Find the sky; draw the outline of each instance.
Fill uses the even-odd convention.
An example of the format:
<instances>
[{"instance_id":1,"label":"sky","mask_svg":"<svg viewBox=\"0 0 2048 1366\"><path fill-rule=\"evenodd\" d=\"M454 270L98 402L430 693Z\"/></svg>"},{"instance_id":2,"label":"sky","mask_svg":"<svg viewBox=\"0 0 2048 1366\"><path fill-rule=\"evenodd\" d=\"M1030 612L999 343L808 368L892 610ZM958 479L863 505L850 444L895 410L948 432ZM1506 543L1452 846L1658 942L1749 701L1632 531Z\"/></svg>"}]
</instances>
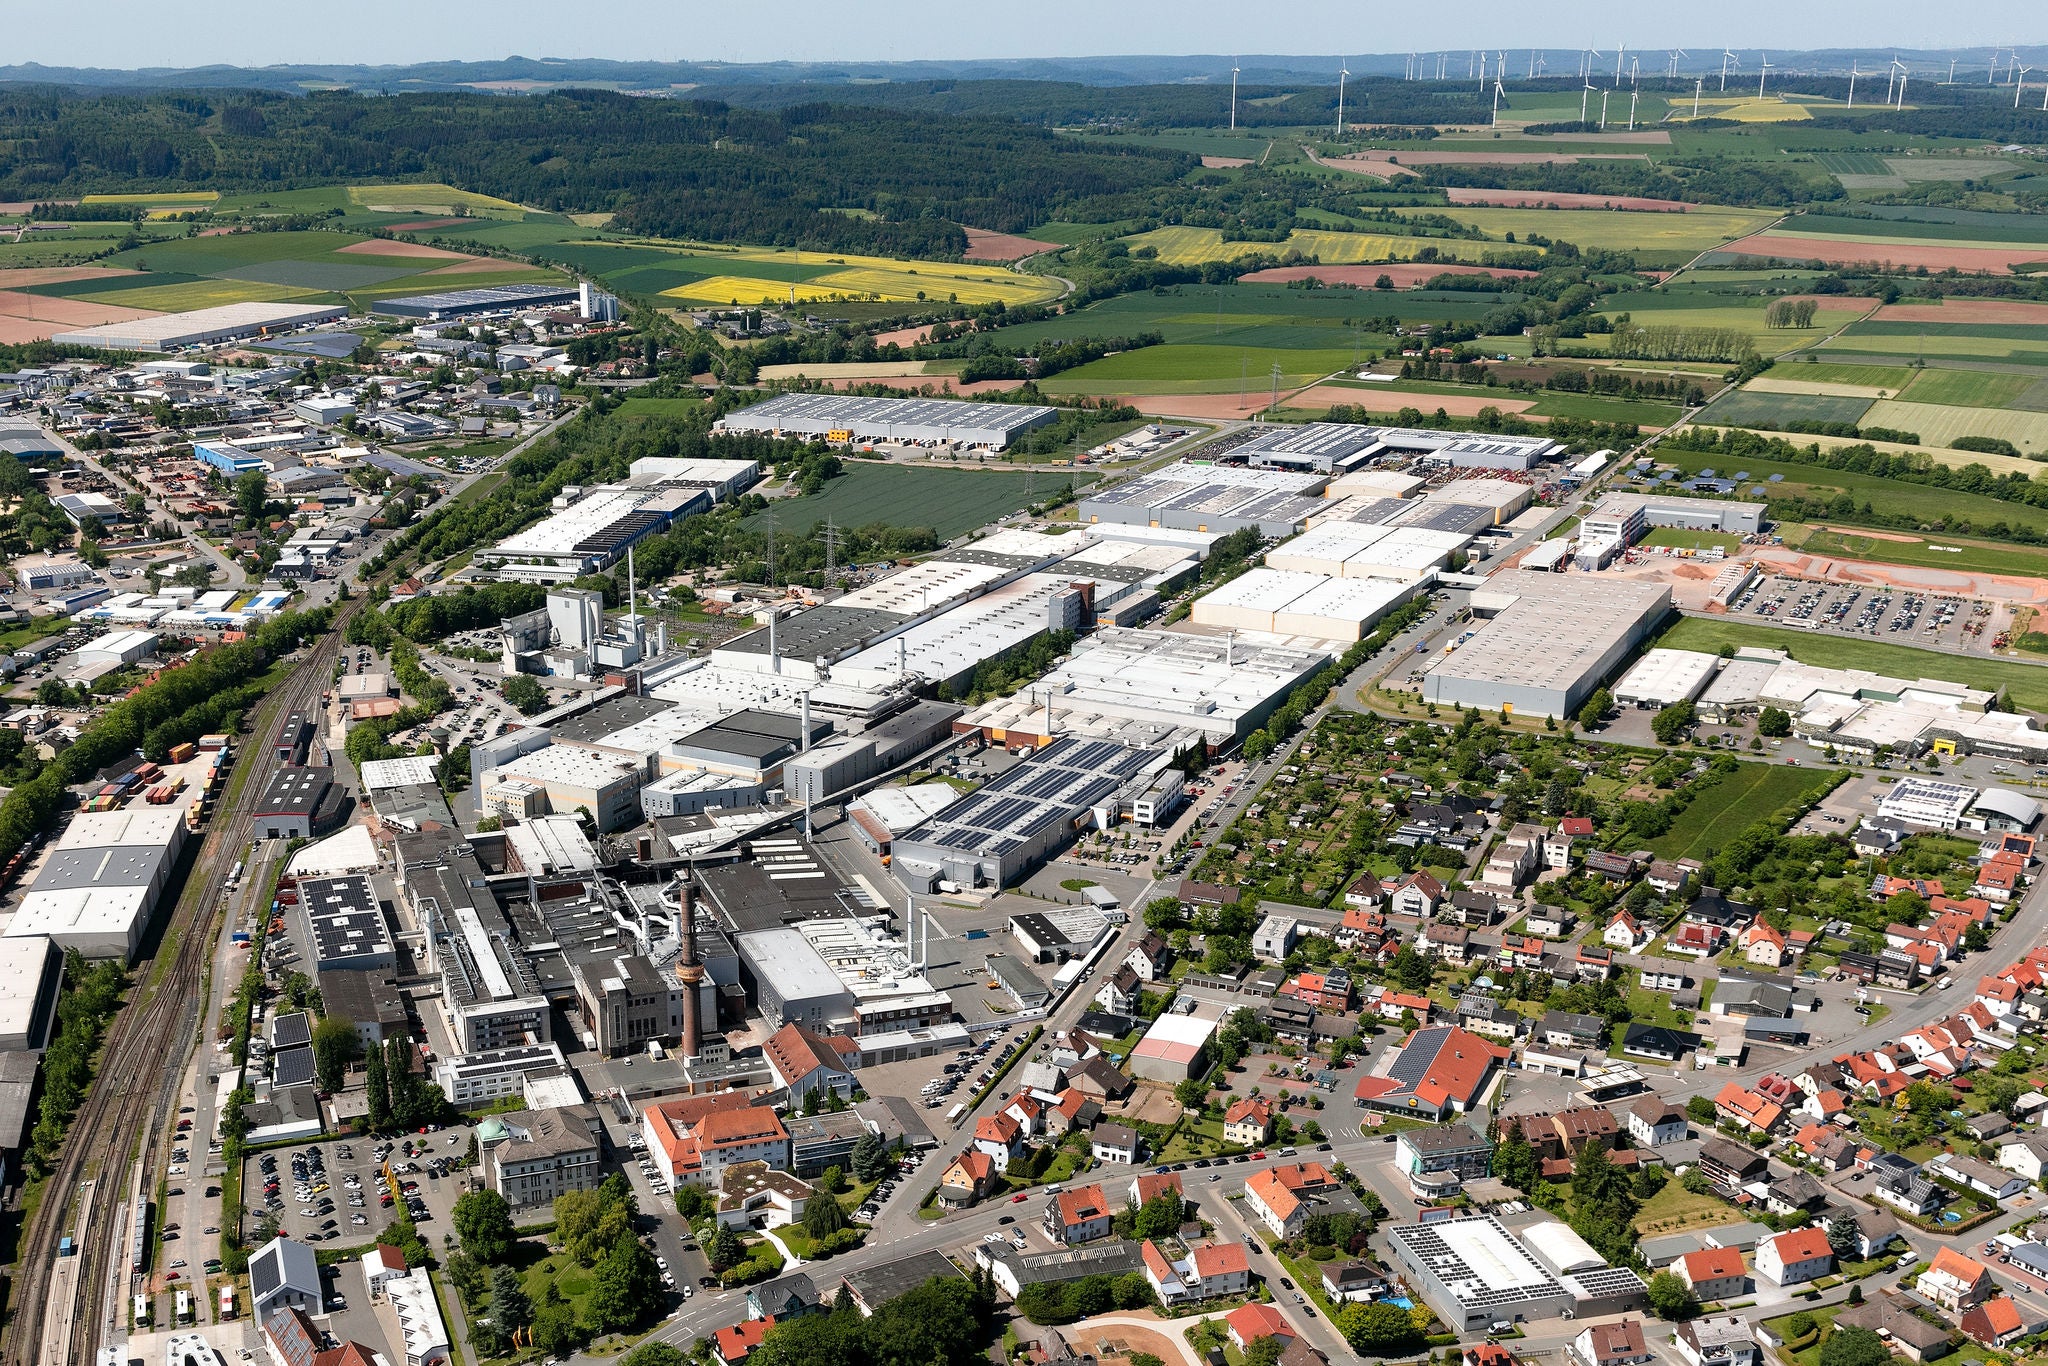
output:
<instances>
[{"instance_id":1,"label":"sky","mask_svg":"<svg viewBox=\"0 0 2048 1366\"><path fill-rule=\"evenodd\" d=\"M1266 10L1234 0L1034 0L1020 5L954 0L777 0L716 4L701 0L601 0L582 6L547 0L493 0L488 5L355 0L343 7L257 7L244 0L98 0L85 8L48 0L0 0L0 63L115 68L301 64L391 64L520 56L741 62L941 59L1254 52L1288 54L1401 52L1472 46L1643 48L1941 48L2048 41L2048 8L2039 0L1971 0L1959 6L1923 0L1718 0L1712 5L1650 7L1637 0L1471 0L1454 6L1341 3L1286 7L1284 25L1246 23Z\"/></svg>"}]
</instances>

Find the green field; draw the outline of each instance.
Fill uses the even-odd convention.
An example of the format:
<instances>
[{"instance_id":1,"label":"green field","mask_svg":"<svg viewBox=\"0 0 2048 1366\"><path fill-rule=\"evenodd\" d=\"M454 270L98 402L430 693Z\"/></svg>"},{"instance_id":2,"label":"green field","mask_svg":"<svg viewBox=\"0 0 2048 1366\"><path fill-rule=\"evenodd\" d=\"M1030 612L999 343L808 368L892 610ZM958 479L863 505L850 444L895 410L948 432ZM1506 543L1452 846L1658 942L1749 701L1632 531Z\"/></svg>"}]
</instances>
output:
<instances>
[{"instance_id":1,"label":"green field","mask_svg":"<svg viewBox=\"0 0 2048 1366\"><path fill-rule=\"evenodd\" d=\"M1781 428L1790 421L1859 423L1872 404L1870 399L1835 396L1775 393L1746 390L1728 392L1712 403L1700 416L1700 421L1720 425L1774 427Z\"/></svg>"},{"instance_id":2,"label":"green field","mask_svg":"<svg viewBox=\"0 0 2048 1366\"><path fill-rule=\"evenodd\" d=\"M820 494L775 502L773 509L779 535L804 536L829 516L840 528L878 524L932 527L941 539L951 539L1029 505L1063 487L1070 476L1083 486L1095 478L1088 472L1039 473L1035 477L1015 472L905 467L848 460L846 475L830 480ZM748 521L751 528L765 526L766 512Z\"/></svg>"},{"instance_id":3,"label":"green field","mask_svg":"<svg viewBox=\"0 0 2048 1366\"><path fill-rule=\"evenodd\" d=\"M1859 505L1868 502L1876 513L1909 515L1927 526L1942 519L1953 525L1990 526L1997 523L2031 526L2048 534L2048 512L1980 495L1881 478L1877 476L1798 463L1744 458L1730 471L1727 457L1674 450L1658 451L1658 459L1690 475L1704 468L1743 475L1741 496L1753 498L1752 487L1764 486L1772 499L1796 496L1832 499L1845 492ZM1782 477L1776 482L1768 482L1773 474Z\"/></svg>"},{"instance_id":4,"label":"green field","mask_svg":"<svg viewBox=\"0 0 2048 1366\"><path fill-rule=\"evenodd\" d=\"M1949 447L1963 436L1985 436L2005 439L2026 454L2048 452L2048 412L1990 407L1962 407L1915 401L1883 400L1872 404L1865 417L1869 425L1916 431L1927 445Z\"/></svg>"},{"instance_id":5,"label":"green field","mask_svg":"<svg viewBox=\"0 0 2048 1366\"><path fill-rule=\"evenodd\" d=\"M1895 394L1901 391L1918 372L1903 365L1843 364L1824 362L1781 362L1768 373L1771 378L1815 383L1853 385L1885 389Z\"/></svg>"},{"instance_id":6,"label":"green field","mask_svg":"<svg viewBox=\"0 0 2048 1366\"><path fill-rule=\"evenodd\" d=\"M1452 206L1441 213L1474 226L1500 241L1511 231L1519 242L1532 233L1590 248L1637 252L1644 258L1683 259L1758 231L1779 217L1774 210L1697 206L1686 212L1637 212L1596 209L1559 210Z\"/></svg>"},{"instance_id":7,"label":"green field","mask_svg":"<svg viewBox=\"0 0 2048 1366\"><path fill-rule=\"evenodd\" d=\"M1901 541L1884 537L1860 535L1850 530L1815 530L1796 544L1807 553L1955 571L2009 574L2048 578L2048 549L1938 534L1930 540ZM1796 527L1780 528L1789 544L1795 543Z\"/></svg>"},{"instance_id":8,"label":"green field","mask_svg":"<svg viewBox=\"0 0 2048 1366\"><path fill-rule=\"evenodd\" d=\"M1641 539L1640 544L1656 547L1668 547L1686 549L1699 549L1718 548L1731 553L1739 549L1743 539L1738 535L1726 534L1672 527L1655 527Z\"/></svg>"},{"instance_id":9,"label":"green field","mask_svg":"<svg viewBox=\"0 0 2048 1366\"><path fill-rule=\"evenodd\" d=\"M626 398L617 411L620 416L680 416L697 410L701 405L701 400L687 397L674 398L642 397L637 396Z\"/></svg>"},{"instance_id":10,"label":"green field","mask_svg":"<svg viewBox=\"0 0 2048 1366\"><path fill-rule=\"evenodd\" d=\"M1870 641L1755 625L1721 618L1683 617L1655 643L1666 648L1716 652L1724 645L1762 647L1786 650L1797 661L1825 668L1861 669L1908 679L1930 677L1981 689L2003 689L2016 706L2027 711L2048 711L2048 665L2033 665L2004 658L1980 659Z\"/></svg>"},{"instance_id":11,"label":"green field","mask_svg":"<svg viewBox=\"0 0 2048 1366\"><path fill-rule=\"evenodd\" d=\"M1982 244L1995 245L2048 243L2048 226L2027 215L1981 216L1975 221L1959 223L1835 217L1820 214L1801 214L1787 221L1781 231L1803 235L1846 239L1933 243L1955 245ZM2003 222L1985 222L1990 217L2003 217Z\"/></svg>"},{"instance_id":12,"label":"green field","mask_svg":"<svg viewBox=\"0 0 2048 1366\"><path fill-rule=\"evenodd\" d=\"M1872 153L1854 152L1828 152L1815 154L1814 159L1825 170L1838 175L1890 176L1891 169L1882 158Z\"/></svg>"},{"instance_id":13,"label":"green field","mask_svg":"<svg viewBox=\"0 0 2048 1366\"><path fill-rule=\"evenodd\" d=\"M1757 763L1741 763L1733 773L1699 795L1675 820L1667 833L1650 841L1651 850L1664 858L1710 857L1732 836L1755 821L1803 799L1830 783L1832 775L1823 771ZM1670 646L1669 636L1661 643Z\"/></svg>"},{"instance_id":14,"label":"green field","mask_svg":"<svg viewBox=\"0 0 2048 1366\"><path fill-rule=\"evenodd\" d=\"M1351 349L1303 350L1233 346L1168 344L1122 353L1061 373L1042 382L1041 387L1049 393L1097 395L1127 392L1176 393L1232 392L1242 387L1249 393L1271 392L1271 366L1280 364L1282 389L1297 387L1346 368L1355 356Z\"/></svg>"},{"instance_id":15,"label":"green field","mask_svg":"<svg viewBox=\"0 0 2048 1366\"><path fill-rule=\"evenodd\" d=\"M1895 395L1900 399L1912 403L1994 408L2012 406L2039 382L2035 377L2000 372L1929 368L1921 371L1911 384Z\"/></svg>"}]
</instances>

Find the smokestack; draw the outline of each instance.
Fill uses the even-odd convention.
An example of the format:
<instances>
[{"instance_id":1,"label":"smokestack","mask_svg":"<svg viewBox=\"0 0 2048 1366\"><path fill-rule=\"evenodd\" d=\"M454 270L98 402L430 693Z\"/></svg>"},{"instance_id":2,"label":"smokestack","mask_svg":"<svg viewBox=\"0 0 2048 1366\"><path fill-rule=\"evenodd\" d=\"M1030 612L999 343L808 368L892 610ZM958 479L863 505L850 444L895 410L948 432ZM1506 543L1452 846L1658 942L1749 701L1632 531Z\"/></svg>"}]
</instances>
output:
<instances>
[{"instance_id":1,"label":"smokestack","mask_svg":"<svg viewBox=\"0 0 2048 1366\"><path fill-rule=\"evenodd\" d=\"M698 956L695 928L695 899L693 870L686 868L683 878L680 902L679 927L681 945L677 973L684 990L682 1052L686 1059L697 1059L701 1045L700 995L706 971Z\"/></svg>"},{"instance_id":2,"label":"smokestack","mask_svg":"<svg viewBox=\"0 0 2048 1366\"><path fill-rule=\"evenodd\" d=\"M801 696L801 729L800 752L807 753L811 746L811 693L807 690Z\"/></svg>"},{"instance_id":3,"label":"smokestack","mask_svg":"<svg viewBox=\"0 0 2048 1366\"><path fill-rule=\"evenodd\" d=\"M777 622L780 614L772 604L769 626L769 652L771 664L771 671L779 674L781 670L779 651L777 640Z\"/></svg>"}]
</instances>

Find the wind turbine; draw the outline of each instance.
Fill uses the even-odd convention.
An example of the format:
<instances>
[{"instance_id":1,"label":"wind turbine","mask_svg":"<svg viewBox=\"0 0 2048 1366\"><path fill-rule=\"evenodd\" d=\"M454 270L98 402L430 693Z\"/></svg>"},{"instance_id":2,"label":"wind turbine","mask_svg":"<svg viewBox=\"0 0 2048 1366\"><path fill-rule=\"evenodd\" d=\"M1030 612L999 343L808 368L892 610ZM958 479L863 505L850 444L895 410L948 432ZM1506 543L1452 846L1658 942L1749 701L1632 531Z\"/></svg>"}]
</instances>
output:
<instances>
[{"instance_id":1,"label":"wind turbine","mask_svg":"<svg viewBox=\"0 0 2048 1366\"><path fill-rule=\"evenodd\" d=\"M1533 80L1536 73L1537 54L1535 50L1531 48L1529 55L1527 78Z\"/></svg>"},{"instance_id":2,"label":"wind turbine","mask_svg":"<svg viewBox=\"0 0 2048 1366\"><path fill-rule=\"evenodd\" d=\"M1727 77L1731 62L1738 71L1740 67L1739 61L1731 51L1724 49L1723 63L1721 71L1720 90L1725 93Z\"/></svg>"},{"instance_id":3,"label":"wind turbine","mask_svg":"<svg viewBox=\"0 0 2048 1366\"><path fill-rule=\"evenodd\" d=\"M1760 54L1760 67L1758 100L1762 99L1764 95L1764 83L1771 65L1768 61L1767 54Z\"/></svg>"},{"instance_id":4,"label":"wind turbine","mask_svg":"<svg viewBox=\"0 0 2048 1366\"><path fill-rule=\"evenodd\" d=\"M1699 109L1704 77L1696 77L1695 97L1693 103L1693 117L1696 121L1699 116Z\"/></svg>"},{"instance_id":5,"label":"wind turbine","mask_svg":"<svg viewBox=\"0 0 2048 1366\"><path fill-rule=\"evenodd\" d=\"M1857 63L1852 60L1852 72L1849 84L1846 109L1853 110L1854 93L1855 83L1860 73L1857 68Z\"/></svg>"},{"instance_id":6,"label":"wind turbine","mask_svg":"<svg viewBox=\"0 0 2048 1366\"><path fill-rule=\"evenodd\" d=\"M1504 95L1504 90L1497 73L1494 83L1493 124L1498 126L1498 113L1500 102Z\"/></svg>"},{"instance_id":7,"label":"wind turbine","mask_svg":"<svg viewBox=\"0 0 2048 1366\"><path fill-rule=\"evenodd\" d=\"M1678 75L1678 64L1680 60L1689 56L1684 50L1672 50L1668 55L1668 70L1667 74L1671 79L1676 79Z\"/></svg>"},{"instance_id":8,"label":"wind turbine","mask_svg":"<svg viewBox=\"0 0 2048 1366\"><path fill-rule=\"evenodd\" d=\"M1589 94L1596 88L1587 80L1582 92L1582 107L1580 125L1587 121Z\"/></svg>"},{"instance_id":9,"label":"wind turbine","mask_svg":"<svg viewBox=\"0 0 2048 1366\"><path fill-rule=\"evenodd\" d=\"M1995 85L1999 59L1999 49L1993 47L1987 72L1987 85Z\"/></svg>"},{"instance_id":10,"label":"wind turbine","mask_svg":"<svg viewBox=\"0 0 2048 1366\"><path fill-rule=\"evenodd\" d=\"M1337 115L1337 135L1340 140L1345 131L1344 114L1345 82L1348 77L1348 67L1347 63L1340 61L1340 79Z\"/></svg>"},{"instance_id":11,"label":"wind turbine","mask_svg":"<svg viewBox=\"0 0 2048 1366\"><path fill-rule=\"evenodd\" d=\"M2016 73L2014 109L2019 109L2021 93L2024 87L2024 76L2034 68L2015 64Z\"/></svg>"},{"instance_id":12,"label":"wind turbine","mask_svg":"<svg viewBox=\"0 0 2048 1366\"><path fill-rule=\"evenodd\" d=\"M1955 68L1957 64L1956 59L1952 58L1951 67L1947 81L1943 84L1954 85L1954 80Z\"/></svg>"},{"instance_id":13,"label":"wind turbine","mask_svg":"<svg viewBox=\"0 0 2048 1366\"><path fill-rule=\"evenodd\" d=\"M1239 69L1237 58L1233 57L1230 116L1229 129L1234 131L1236 123Z\"/></svg>"},{"instance_id":14,"label":"wind turbine","mask_svg":"<svg viewBox=\"0 0 2048 1366\"><path fill-rule=\"evenodd\" d=\"M1483 92L1486 88L1488 55L1482 50L1477 54L1478 60L1478 90Z\"/></svg>"},{"instance_id":15,"label":"wind turbine","mask_svg":"<svg viewBox=\"0 0 2048 1366\"><path fill-rule=\"evenodd\" d=\"M1896 107L1903 108L1909 72L1905 65L1895 58L1892 65L1897 69L1898 81Z\"/></svg>"},{"instance_id":16,"label":"wind turbine","mask_svg":"<svg viewBox=\"0 0 2048 1366\"><path fill-rule=\"evenodd\" d=\"M1633 132L1635 128L1637 104L1639 97L1639 90L1632 88L1631 95L1631 103L1629 121L1629 131Z\"/></svg>"},{"instance_id":17,"label":"wind turbine","mask_svg":"<svg viewBox=\"0 0 2048 1366\"><path fill-rule=\"evenodd\" d=\"M1622 75L1623 59L1626 44L1618 44L1616 58L1615 84L1618 85Z\"/></svg>"},{"instance_id":18,"label":"wind turbine","mask_svg":"<svg viewBox=\"0 0 2048 1366\"><path fill-rule=\"evenodd\" d=\"M1603 99L1602 111L1599 123L1599 130L1604 132L1608 115L1608 108L1611 90L1602 90Z\"/></svg>"}]
</instances>

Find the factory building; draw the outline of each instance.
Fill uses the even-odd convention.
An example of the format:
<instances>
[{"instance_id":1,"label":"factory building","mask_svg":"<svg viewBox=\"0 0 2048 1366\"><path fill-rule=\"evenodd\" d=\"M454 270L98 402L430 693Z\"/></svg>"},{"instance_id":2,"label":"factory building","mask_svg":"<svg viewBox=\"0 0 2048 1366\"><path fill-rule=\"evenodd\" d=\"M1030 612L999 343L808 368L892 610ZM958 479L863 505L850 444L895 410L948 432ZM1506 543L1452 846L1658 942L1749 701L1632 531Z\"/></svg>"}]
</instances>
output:
<instances>
[{"instance_id":1,"label":"factory building","mask_svg":"<svg viewBox=\"0 0 2048 1366\"><path fill-rule=\"evenodd\" d=\"M506 1096L523 1095L528 1078L566 1070L566 1060L558 1044L551 1042L479 1050L438 1060L432 1076L436 1084L457 1108L474 1109Z\"/></svg>"},{"instance_id":2,"label":"factory building","mask_svg":"<svg viewBox=\"0 0 2048 1366\"><path fill-rule=\"evenodd\" d=\"M1173 632L1104 628L1078 641L1073 652L1034 684L1007 697L994 699L962 718L961 727L977 729L997 743L1046 745L1057 735L1083 735L1150 749L1179 750L1181 734L1200 739L1212 751L1240 741L1261 725L1295 687L1331 659L1332 649L1297 641L1226 639Z\"/></svg>"},{"instance_id":3,"label":"factory building","mask_svg":"<svg viewBox=\"0 0 2048 1366\"><path fill-rule=\"evenodd\" d=\"M1405 457L1422 459L1460 468L1526 470L1563 449L1557 441L1542 437L1515 437L1329 423L1310 423L1297 426L1273 425L1230 452L1254 466L1320 472L1349 471L1377 459Z\"/></svg>"},{"instance_id":4,"label":"factory building","mask_svg":"<svg viewBox=\"0 0 2048 1366\"><path fill-rule=\"evenodd\" d=\"M118 666L136 663L155 654L158 642L156 634L150 631L130 630L110 632L95 639L79 649L76 658L81 665L104 664Z\"/></svg>"},{"instance_id":5,"label":"factory building","mask_svg":"<svg viewBox=\"0 0 2048 1366\"><path fill-rule=\"evenodd\" d=\"M396 950L370 877L361 874L300 879L296 889L306 942L312 946L315 970L393 971L397 967Z\"/></svg>"},{"instance_id":6,"label":"factory building","mask_svg":"<svg viewBox=\"0 0 2048 1366\"><path fill-rule=\"evenodd\" d=\"M1591 541L1617 540L1624 546L1635 544L1653 527L1670 527L1738 535L1756 535L1762 528L1766 504L1673 496L1616 492L1605 494L1582 521L1581 538Z\"/></svg>"},{"instance_id":7,"label":"factory building","mask_svg":"<svg viewBox=\"0 0 2048 1366\"><path fill-rule=\"evenodd\" d=\"M1196 624L1215 628L1307 637L1347 646L1368 635L1380 618L1427 588L1430 577L1414 582L1372 578L1342 579L1259 566L1244 573L1195 601L1192 616Z\"/></svg>"},{"instance_id":8,"label":"factory building","mask_svg":"<svg viewBox=\"0 0 2048 1366\"><path fill-rule=\"evenodd\" d=\"M516 757L485 773L483 804L500 815L520 818L549 814L573 815L587 811L599 833L637 824L640 819L639 794L643 774L633 764L568 745L553 744Z\"/></svg>"},{"instance_id":9,"label":"factory building","mask_svg":"<svg viewBox=\"0 0 2048 1366\"><path fill-rule=\"evenodd\" d=\"M372 312L401 318L434 321L579 303L581 296L578 287L567 285L518 284L457 290L435 294L381 299L372 304Z\"/></svg>"},{"instance_id":10,"label":"factory building","mask_svg":"<svg viewBox=\"0 0 2048 1366\"><path fill-rule=\"evenodd\" d=\"M572 964L583 1023L600 1055L617 1056L643 1050L650 1041L669 1042L681 1036L684 989L679 980L657 970L648 959L637 954L621 954Z\"/></svg>"},{"instance_id":11,"label":"factory building","mask_svg":"<svg viewBox=\"0 0 2048 1366\"><path fill-rule=\"evenodd\" d=\"M848 443L884 441L923 444L951 444L971 448L1004 449L1021 434L1054 421L1057 410L1046 406L915 398L878 398L826 393L788 393L720 418L713 430L790 437L808 437Z\"/></svg>"},{"instance_id":12,"label":"factory building","mask_svg":"<svg viewBox=\"0 0 2048 1366\"><path fill-rule=\"evenodd\" d=\"M1443 1220L1428 1224L1398 1225L1388 1231L1392 1257L1406 1274L1410 1285L1425 1297L1445 1323L1461 1334L1483 1331L1496 1322L1516 1323L1555 1317L1573 1308L1573 1296L1499 1220L1486 1216Z\"/></svg>"},{"instance_id":13,"label":"factory building","mask_svg":"<svg viewBox=\"0 0 2048 1366\"><path fill-rule=\"evenodd\" d=\"M550 1038L549 1005L534 965L517 940L488 885L488 877L473 851L456 831L444 830L400 834L394 843L399 884L426 938L427 970L441 978L441 1008L459 1047L467 1053L545 1042Z\"/></svg>"},{"instance_id":14,"label":"factory building","mask_svg":"<svg viewBox=\"0 0 2048 1366\"><path fill-rule=\"evenodd\" d=\"M821 954L797 929L782 927L742 933L735 937L741 968L741 980L765 1020L775 1024L796 1024L817 1032L832 1032L834 1022L852 1018L853 995Z\"/></svg>"},{"instance_id":15,"label":"factory building","mask_svg":"<svg viewBox=\"0 0 2048 1366\"><path fill-rule=\"evenodd\" d=\"M272 462L241 447L225 441L207 440L193 442L193 456L200 463L209 467L229 479L254 471L269 473L273 468Z\"/></svg>"},{"instance_id":16,"label":"factory building","mask_svg":"<svg viewBox=\"0 0 2048 1366\"><path fill-rule=\"evenodd\" d=\"M59 838L4 933L10 939L48 937L61 951L75 949L88 958L132 958L186 839L185 812L177 806L164 806L78 814Z\"/></svg>"},{"instance_id":17,"label":"factory building","mask_svg":"<svg viewBox=\"0 0 2048 1366\"><path fill-rule=\"evenodd\" d=\"M1671 610L1668 586L1623 579L1508 571L1493 576L1470 598L1474 614L1491 616L1468 640L1451 648L1424 674L1423 698L1434 704L1552 716L1570 715Z\"/></svg>"},{"instance_id":18,"label":"factory building","mask_svg":"<svg viewBox=\"0 0 2048 1366\"><path fill-rule=\"evenodd\" d=\"M1128 748L1113 742L1062 737L1049 744L894 842L892 870L905 886L916 892L932 892L943 882L965 887L1006 887L1030 872L1070 842L1077 830L1091 824L1104 828L1114 826L1124 792L1147 790L1171 757L1163 752Z\"/></svg>"},{"instance_id":19,"label":"factory building","mask_svg":"<svg viewBox=\"0 0 2048 1366\"><path fill-rule=\"evenodd\" d=\"M782 769L783 788L792 803L821 802L852 786L908 762L948 737L963 709L950 703L918 702L899 714L864 731L827 742L789 759Z\"/></svg>"},{"instance_id":20,"label":"factory building","mask_svg":"<svg viewBox=\"0 0 2048 1366\"><path fill-rule=\"evenodd\" d=\"M273 334L312 326L346 316L347 309L340 306L246 302L105 324L96 327L57 333L51 337L52 344L132 352L163 352Z\"/></svg>"},{"instance_id":21,"label":"factory building","mask_svg":"<svg viewBox=\"0 0 2048 1366\"><path fill-rule=\"evenodd\" d=\"M259 839L308 839L327 824L333 809L322 810L331 788L332 769L326 767L291 765L279 769L273 774L252 813L254 829Z\"/></svg>"},{"instance_id":22,"label":"factory building","mask_svg":"<svg viewBox=\"0 0 2048 1366\"><path fill-rule=\"evenodd\" d=\"M1330 482L1326 475L1183 462L1121 482L1108 490L1086 493L1078 504L1078 516L1085 525L1105 523L1191 531L1221 535L1251 528L1272 539L1294 534L1323 507L1317 495Z\"/></svg>"},{"instance_id":23,"label":"factory building","mask_svg":"<svg viewBox=\"0 0 2048 1366\"><path fill-rule=\"evenodd\" d=\"M1657 648L1649 650L1614 686L1613 695L1619 705L1648 709L1657 709L1698 698L1714 675L1719 661L1717 656L1697 652Z\"/></svg>"},{"instance_id":24,"label":"factory building","mask_svg":"<svg viewBox=\"0 0 2048 1366\"><path fill-rule=\"evenodd\" d=\"M679 520L711 509L713 497L702 488L678 487L639 488L603 486L573 498L567 493L557 499L558 507L548 518L476 554L477 566L504 581L560 585L607 569L624 558L628 548L647 536L662 533Z\"/></svg>"}]
</instances>

